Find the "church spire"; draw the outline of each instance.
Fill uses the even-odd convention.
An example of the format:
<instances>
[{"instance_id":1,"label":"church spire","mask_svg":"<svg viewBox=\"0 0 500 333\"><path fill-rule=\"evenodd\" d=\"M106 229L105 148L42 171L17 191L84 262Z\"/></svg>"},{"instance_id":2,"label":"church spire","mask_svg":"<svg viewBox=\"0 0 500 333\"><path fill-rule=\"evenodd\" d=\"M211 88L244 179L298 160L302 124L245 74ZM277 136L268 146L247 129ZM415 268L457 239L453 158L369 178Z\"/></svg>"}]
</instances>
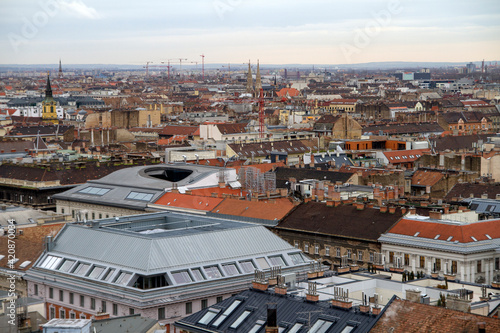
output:
<instances>
[{"instance_id":1,"label":"church spire","mask_svg":"<svg viewBox=\"0 0 500 333\"><path fill-rule=\"evenodd\" d=\"M47 77L46 94L46 98L51 98L53 97L52 90L50 82L49 72L47 72Z\"/></svg>"},{"instance_id":2,"label":"church spire","mask_svg":"<svg viewBox=\"0 0 500 333\"><path fill-rule=\"evenodd\" d=\"M61 58L59 61L59 69L58 76L60 79L63 75L62 69Z\"/></svg>"},{"instance_id":3,"label":"church spire","mask_svg":"<svg viewBox=\"0 0 500 333\"><path fill-rule=\"evenodd\" d=\"M259 59L257 63L256 81L255 87L256 95L257 96L259 96L261 88L262 88L261 77L260 70Z\"/></svg>"},{"instance_id":4,"label":"church spire","mask_svg":"<svg viewBox=\"0 0 500 333\"><path fill-rule=\"evenodd\" d=\"M247 93L253 93L253 80L251 70L251 68L250 59L248 65L247 83Z\"/></svg>"}]
</instances>

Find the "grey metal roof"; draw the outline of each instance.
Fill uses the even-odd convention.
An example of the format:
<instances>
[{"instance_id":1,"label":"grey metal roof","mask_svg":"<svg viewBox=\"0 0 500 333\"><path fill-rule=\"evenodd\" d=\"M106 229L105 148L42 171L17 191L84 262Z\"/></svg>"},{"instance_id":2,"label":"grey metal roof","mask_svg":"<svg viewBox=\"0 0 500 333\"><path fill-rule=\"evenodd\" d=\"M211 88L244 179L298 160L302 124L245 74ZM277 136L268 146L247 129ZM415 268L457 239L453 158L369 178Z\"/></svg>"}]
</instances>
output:
<instances>
[{"instance_id":1,"label":"grey metal roof","mask_svg":"<svg viewBox=\"0 0 500 333\"><path fill-rule=\"evenodd\" d=\"M149 332L150 329L157 324L157 320L141 317L139 313L134 315L117 317L100 320L93 321L91 328L91 332L98 333L107 333L124 332L145 333Z\"/></svg>"},{"instance_id":2,"label":"grey metal roof","mask_svg":"<svg viewBox=\"0 0 500 333\"><path fill-rule=\"evenodd\" d=\"M476 213L483 214L489 214L493 215L496 214L500 214L500 201L491 199L467 198L469 199L463 199L462 202L466 202L471 206L469 206L472 211L473 209Z\"/></svg>"},{"instance_id":3,"label":"grey metal roof","mask_svg":"<svg viewBox=\"0 0 500 333\"><path fill-rule=\"evenodd\" d=\"M257 332L265 332L265 323L267 319L267 309L270 304L276 306L277 324L287 332L297 323L303 324L297 332L304 333L320 319L333 322L332 326L323 332L331 333L336 332L340 333L348 326L353 326L353 332L368 332L378 320L380 316L367 315L354 310L347 310L331 307L329 302L321 302L315 303L307 302L302 298L289 295L285 297L269 292L263 292L250 289L242 292L211 307L200 311L190 316L177 321L174 325L181 329L186 329L191 332L249 332L259 320L262 326ZM225 310L231 306L236 299L242 301L217 327L213 325L223 314ZM212 309L220 310L216 316L205 325L199 323L205 314ZM236 329L229 327L241 316L244 311L250 311L250 313Z\"/></svg>"},{"instance_id":4,"label":"grey metal roof","mask_svg":"<svg viewBox=\"0 0 500 333\"><path fill-rule=\"evenodd\" d=\"M386 233L379 237L378 241L383 244L385 243L428 249L465 254L469 254L482 252L495 250L500 247L500 240L496 239L465 243L454 242L442 240L426 239L412 236L389 233Z\"/></svg>"},{"instance_id":5,"label":"grey metal roof","mask_svg":"<svg viewBox=\"0 0 500 333\"><path fill-rule=\"evenodd\" d=\"M174 184L180 187L202 187L205 179L211 179L207 183L213 186L217 184L218 174L223 168L218 167L180 163L164 164L125 168L114 172L98 180L91 180L84 184L75 187L67 191L53 195L54 199L82 202L105 205L115 206L139 210L145 210L148 203L154 202L163 194L165 190L173 188ZM129 199L127 197L132 191L136 191L150 194L154 194L149 201L144 201ZM90 186L109 189L107 193L98 196L88 193L82 193L81 191ZM167 173L174 174L170 178L163 176Z\"/></svg>"}]
</instances>

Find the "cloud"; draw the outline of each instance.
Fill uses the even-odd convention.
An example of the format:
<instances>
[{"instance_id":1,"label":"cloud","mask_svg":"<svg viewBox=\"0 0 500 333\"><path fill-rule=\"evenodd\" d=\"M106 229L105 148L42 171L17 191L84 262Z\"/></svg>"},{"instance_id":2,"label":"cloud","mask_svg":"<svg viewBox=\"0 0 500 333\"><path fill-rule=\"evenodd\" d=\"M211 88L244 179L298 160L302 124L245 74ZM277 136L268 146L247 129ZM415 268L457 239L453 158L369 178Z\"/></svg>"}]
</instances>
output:
<instances>
[{"instance_id":1,"label":"cloud","mask_svg":"<svg viewBox=\"0 0 500 333\"><path fill-rule=\"evenodd\" d=\"M100 19L102 16L93 8L86 5L83 1L79 0L66 1L60 0L59 3L61 10L69 14L74 15L81 18L94 19Z\"/></svg>"}]
</instances>

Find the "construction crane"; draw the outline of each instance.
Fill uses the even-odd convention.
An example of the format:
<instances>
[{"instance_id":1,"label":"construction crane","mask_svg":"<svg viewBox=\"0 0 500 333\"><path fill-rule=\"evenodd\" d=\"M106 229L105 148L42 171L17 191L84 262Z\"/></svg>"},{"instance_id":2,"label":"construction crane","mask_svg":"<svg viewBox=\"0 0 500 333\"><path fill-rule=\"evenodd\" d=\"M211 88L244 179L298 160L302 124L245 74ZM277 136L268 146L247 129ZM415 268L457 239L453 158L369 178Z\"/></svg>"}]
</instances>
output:
<instances>
[{"instance_id":1,"label":"construction crane","mask_svg":"<svg viewBox=\"0 0 500 333\"><path fill-rule=\"evenodd\" d=\"M260 88L259 97L259 136L260 138L264 138L264 97L263 88Z\"/></svg>"},{"instance_id":2,"label":"construction crane","mask_svg":"<svg viewBox=\"0 0 500 333\"><path fill-rule=\"evenodd\" d=\"M202 59L202 78L204 81L204 59L205 55L203 54L200 55L200 56Z\"/></svg>"},{"instance_id":3,"label":"construction crane","mask_svg":"<svg viewBox=\"0 0 500 333\"><path fill-rule=\"evenodd\" d=\"M182 62L183 60L186 61L188 60L185 58L178 58L179 62L179 72L181 75L182 67Z\"/></svg>"},{"instance_id":4,"label":"construction crane","mask_svg":"<svg viewBox=\"0 0 500 333\"><path fill-rule=\"evenodd\" d=\"M149 64L154 62L150 61L148 61L147 60L146 65L145 67L142 67L146 69L146 77L150 76L149 75Z\"/></svg>"}]
</instances>

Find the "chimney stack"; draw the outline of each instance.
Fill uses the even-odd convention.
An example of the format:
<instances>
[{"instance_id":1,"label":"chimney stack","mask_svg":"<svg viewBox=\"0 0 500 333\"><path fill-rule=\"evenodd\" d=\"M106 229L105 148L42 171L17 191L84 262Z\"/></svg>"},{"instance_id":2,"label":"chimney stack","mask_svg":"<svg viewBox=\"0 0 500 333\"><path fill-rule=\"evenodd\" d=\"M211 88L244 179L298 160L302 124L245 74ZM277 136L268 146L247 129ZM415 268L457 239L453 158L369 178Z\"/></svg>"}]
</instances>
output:
<instances>
[{"instance_id":1,"label":"chimney stack","mask_svg":"<svg viewBox=\"0 0 500 333\"><path fill-rule=\"evenodd\" d=\"M273 305L268 305L267 312L267 320L265 332L268 333L278 333L279 329L277 323L277 309L275 304Z\"/></svg>"}]
</instances>

